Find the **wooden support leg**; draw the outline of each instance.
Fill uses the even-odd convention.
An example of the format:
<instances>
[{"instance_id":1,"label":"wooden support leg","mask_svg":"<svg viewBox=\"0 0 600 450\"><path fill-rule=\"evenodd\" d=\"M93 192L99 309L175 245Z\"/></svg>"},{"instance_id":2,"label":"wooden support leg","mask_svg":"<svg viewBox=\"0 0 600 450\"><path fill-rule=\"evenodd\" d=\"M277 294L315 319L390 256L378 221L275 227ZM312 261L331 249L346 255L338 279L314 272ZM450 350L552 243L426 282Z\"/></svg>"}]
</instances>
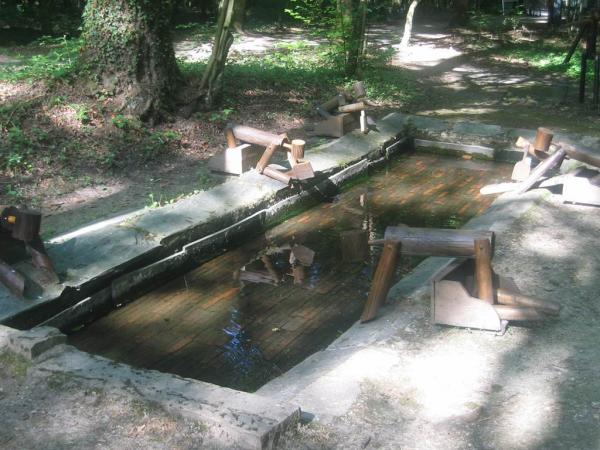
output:
<instances>
[{"instance_id":1,"label":"wooden support leg","mask_svg":"<svg viewBox=\"0 0 600 450\"><path fill-rule=\"evenodd\" d=\"M262 174L265 169L268 165L271 158L278 147L279 146L273 143L267 146L263 154L257 164L257 170Z\"/></svg>"},{"instance_id":2,"label":"wooden support leg","mask_svg":"<svg viewBox=\"0 0 600 450\"><path fill-rule=\"evenodd\" d=\"M477 291L477 297L491 304L494 302L494 296L492 280L491 257L491 248L489 240L485 239L476 239L474 244L475 256L475 276Z\"/></svg>"},{"instance_id":3,"label":"wooden support leg","mask_svg":"<svg viewBox=\"0 0 600 450\"><path fill-rule=\"evenodd\" d=\"M396 264L397 258L401 245L399 241L386 241L384 245L383 251L381 256L372 281L371 288L366 304L360 319L361 323L374 319L379 308L385 301L390 288Z\"/></svg>"},{"instance_id":4,"label":"wooden support leg","mask_svg":"<svg viewBox=\"0 0 600 450\"><path fill-rule=\"evenodd\" d=\"M261 173L267 176L283 183L287 185L290 183L291 179L290 175L287 174L277 170L270 167L265 167Z\"/></svg>"}]
</instances>

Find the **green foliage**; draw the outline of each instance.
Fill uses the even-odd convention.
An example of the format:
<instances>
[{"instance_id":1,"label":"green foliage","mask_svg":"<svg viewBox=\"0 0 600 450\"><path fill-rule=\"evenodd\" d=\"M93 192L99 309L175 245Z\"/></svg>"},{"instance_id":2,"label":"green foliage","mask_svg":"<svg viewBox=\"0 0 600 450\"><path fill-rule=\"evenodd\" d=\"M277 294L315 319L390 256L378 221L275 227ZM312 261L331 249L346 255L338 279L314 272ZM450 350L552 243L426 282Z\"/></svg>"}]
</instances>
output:
<instances>
[{"instance_id":1,"label":"green foliage","mask_svg":"<svg viewBox=\"0 0 600 450\"><path fill-rule=\"evenodd\" d=\"M20 172L30 170L32 166L30 161L32 142L19 127L13 126L7 131L5 141L0 146L0 167L4 170L12 172Z\"/></svg>"},{"instance_id":2,"label":"green foliage","mask_svg":"<svg viewBox=\"0 0 600 450\"><path fill-rule=\"evenodd\" d=\"M297 103L286 102L285 110L289 112L290 106L294 106L293 114L311 115L314 104L323 102L341 86L350 86L355 80L344 76L343 60L332 44L315 45L309 42L300 40L293 43L284 43L277 45L273 51L263 55L235 54L230 57L227 69L224 74L225 97L231 102L227 109L238 111L244 111L243 101L248 100L248 93L270 94L286 99L290 97L299 98ZM384 104L405 105L415 101L423 95L411 73L396 67L386 65L393 50L370 52L367 56L363 77L370 99ZM202 63L191 63L180 61L181 69L186 77L199 77L206 66Z\"/></svg>"},{"instance_id":3,"label":"green foliage","mask_svg":"<svg viewBox=\"0 0 600 450\"><path fill-rule=\"evenodd\" d=\"M209 120L212 122L224 122L228 120L228 119L235 110L231 108L224 108L222 111L218 112L214 112L210 114Z\"/></svg>"},{"instance_id":4,"label":"green foliage","mask_svg":"<svg viewBox=\"0 0 600 450\"><path fill-rule=\"evenodd\" d=\"M13 64L0 65L0 80L7 81L28 81L45 80L54 81L68 78L75 73L77 68L78 56L81 45L81 40L77 39L59 38L53 38L43 37L23 49L31 56L18 55L14 55L18 62Z\"/></svg>"},{"instance_id":5,"label":"green foliage","mask_svg":"<svg viewBox=\"0 0 600 450\"><path fill-rule=\"evenodd\" d=\"M335 3L329 0L290 0L289 5L290 7L284 10L289 16L307 26L318 26L320 27L335 26L335 11L336 13Z\"/></svg>"},{"instance_id":6,"label":"green foliage","mask_svg":"<svg viewBox=\"0 0 600 450\"><path fill-rule=\"evenodd\" d=\"M562 73L574 79L579 77L581 60L581 52L577 51L573 56L568 64L563 64L567 50L565 46L550 42L539 42L522 42L506 44L493 52L495 54L508 59L513 63L524 64L541 72L548 73ZM590 76L593 70L593 64L589 64L588 69Z\"/></svg>"}]
</instances>

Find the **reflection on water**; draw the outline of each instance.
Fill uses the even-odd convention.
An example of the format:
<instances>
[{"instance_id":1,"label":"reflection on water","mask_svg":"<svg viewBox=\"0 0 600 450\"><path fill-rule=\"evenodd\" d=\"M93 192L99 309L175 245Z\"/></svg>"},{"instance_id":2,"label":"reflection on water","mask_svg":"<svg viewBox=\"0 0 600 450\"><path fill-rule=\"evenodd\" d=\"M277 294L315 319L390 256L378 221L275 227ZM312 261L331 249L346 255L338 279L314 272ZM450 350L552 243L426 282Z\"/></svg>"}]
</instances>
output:
<instances>
[{"instance_id":1,"label":"reflection on water","mask_svg":"<svg viewBox=\"0 0 600 450\"><path fill-rule=\"evenodd\" d=\"M385 170L339 194L332 202L322 204L270 230L262 237L249 240L244 246L226 253L130 304L116 310L70 337L71 343L83 349L137 366L156 369L239 389L252 391L330 343L358 319L368 294L371 278L382 247L367 247L366 240L381 238L386 226L403 223L409 226L455 228L487 208L493 199L479 197L479 187L507 176L510 167L502 165L416 155L400 159ZM402 257L396 271L397 280L411 270L422 258Z\"/></svg>"}]
</instances>

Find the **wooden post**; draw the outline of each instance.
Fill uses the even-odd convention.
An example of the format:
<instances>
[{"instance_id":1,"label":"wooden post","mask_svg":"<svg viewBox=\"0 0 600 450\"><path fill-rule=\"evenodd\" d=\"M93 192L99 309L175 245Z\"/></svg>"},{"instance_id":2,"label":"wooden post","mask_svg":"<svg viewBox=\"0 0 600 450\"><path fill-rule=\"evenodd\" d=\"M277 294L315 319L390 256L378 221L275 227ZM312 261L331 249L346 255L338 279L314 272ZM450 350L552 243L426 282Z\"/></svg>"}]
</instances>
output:
<instances>
[{"instance_id":1,"label":"wooden post","mask_svg":"<svg viewBox=\"0 0 600 450\"><path fill-rule=\"evenodd\" d=\"M366 113L363 109L360 113L360 127L361 131L363 134L367 134L369 131Z\"/></svg>"},{"instance_id":2,"label":"wooden post","mask_svg":"<svg viewBox=\"0 0 600 450\"><path fill-rule=\"evenodd\" d=\"M225 130L226 139L228 148L236 148L237 144L235 136L232 129L232 125L228 124Z\"/></svg>"},{"instance_id":3,"label":"wooden post","mask_svg":"<svg viewBox=\"0 0 600 450\"><path fill-rule=\"evenodd\" d=\"M477 297L493 305L494 299L491 262L491 248L489 240L485 239L476 239L474 244L475 262L475 276L477 292Z\"/></svg>"},{"instance_id":4,"label":"wooden post","mask_svg":"<svg viewBox=\"0 0 600 450\"><path fill-rule=\"evenodd\" d=\"M400 251L401 244L397 241L386 241L373 278L369 295L360 319L361 323L374 319L379 308L385 301L391 285L398 255Z\"/></svg>"},{"instance_id":5,"label":"wooden post","mask_svg":"<svg viewBox=\"0 0 600 450\"><path fill-rule=\"evenodd\" d=\"M552 131L548 129L540 126L537 130L535 138L533 144L534 149L545 152L549 151L550 145L554 135Z\"/></svg>"}]
</instances>

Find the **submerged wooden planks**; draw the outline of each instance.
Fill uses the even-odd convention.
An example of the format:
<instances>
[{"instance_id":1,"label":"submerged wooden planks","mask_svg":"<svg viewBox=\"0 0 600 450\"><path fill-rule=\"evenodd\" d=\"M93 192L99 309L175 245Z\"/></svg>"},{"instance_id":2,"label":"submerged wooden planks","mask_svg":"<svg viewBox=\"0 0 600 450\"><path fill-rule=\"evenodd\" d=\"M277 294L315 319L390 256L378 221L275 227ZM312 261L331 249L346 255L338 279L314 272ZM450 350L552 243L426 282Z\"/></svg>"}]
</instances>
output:
<instances>
[{"instance_id":1,"label":"submerged wooden planks","mask_svg":"<svg viewBox=\"0 0 600 450\"><path fill-rule=\"evenodd\" d=\"M510 167L490 164L490 170L472 170L468 161L448 167L444 160L430 156L416 155L401 160L386 174L376 174L368 183L342 193L335 203L324 203L270 230L266 239L257 239L238 249L228 252L132 303L116 310L70 337L71 343L82 349L140 367L156 369L233 387L251 390L301 361L313 352L327 345L359 318L367 296L376 254L366 254L366 260L343 264L339 239L343 232L357 229L380 237L386 223L405 223L410 226L453 227L488 207L494 198L477 196L480 186L510 173ZM278 286L266 284L246 284L243 288L233 278L233 271L248 263L267 245L267 241L275 247L285 244L302 244L315 251L314 262L307 270L304 284L282 283ZM271 257L275 268L284 273L279 264L289 264L289 252ZM406 272L412 262L403 260L398 271ZM360 195L368 196L368 207L361 206Z\"/></svg>"}]
</instances>

